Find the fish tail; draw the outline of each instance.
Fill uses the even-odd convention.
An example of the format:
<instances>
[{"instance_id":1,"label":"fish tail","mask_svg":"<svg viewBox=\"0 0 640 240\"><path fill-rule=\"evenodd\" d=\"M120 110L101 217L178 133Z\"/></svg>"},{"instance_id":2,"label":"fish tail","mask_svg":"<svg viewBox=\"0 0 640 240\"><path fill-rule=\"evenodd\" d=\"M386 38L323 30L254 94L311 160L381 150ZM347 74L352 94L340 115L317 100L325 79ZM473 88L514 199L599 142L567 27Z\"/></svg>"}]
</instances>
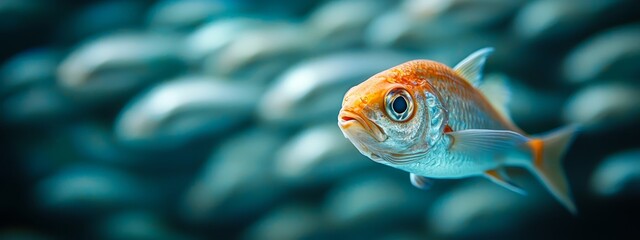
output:
<instances>
[{"instance_id":1,"label":"fish tail","mask_svg":"<svg viewBox=\"0 0 640 240\"><path fill-rule=\"evenodd\" d=\"M537 177L542 181L544 185L572 214L576 214L577 210L573 201L568 183L562 165L562 160L565 153L572 141L577 130L577 126L568 126L553 131L540 137L534 138L527 142L532 154L532 170Z\"/></svg>"}]
</instances>

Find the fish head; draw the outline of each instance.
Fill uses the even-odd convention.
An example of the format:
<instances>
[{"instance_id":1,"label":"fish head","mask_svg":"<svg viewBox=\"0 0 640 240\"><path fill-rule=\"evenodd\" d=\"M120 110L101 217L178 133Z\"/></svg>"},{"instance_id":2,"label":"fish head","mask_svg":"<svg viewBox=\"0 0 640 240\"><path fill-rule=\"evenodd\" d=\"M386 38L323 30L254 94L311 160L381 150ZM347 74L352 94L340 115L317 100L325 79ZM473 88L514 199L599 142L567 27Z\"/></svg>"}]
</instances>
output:
<instances>
[{"instance_id":1,"label":"fish head","mask_svg":"<svg viewBox=\"0 0 640 240\"><path fill-rule=\"evenodd\" d=\"M426 131L429 126L428 113L426 106L425 89L416 85L399 81L392 75L382 72L351 88L345 95L338 118L338 124L343 133L356 147L362 154L375 161L389 165L409 163L429 150Z\"/></svg>"}]
</instances>

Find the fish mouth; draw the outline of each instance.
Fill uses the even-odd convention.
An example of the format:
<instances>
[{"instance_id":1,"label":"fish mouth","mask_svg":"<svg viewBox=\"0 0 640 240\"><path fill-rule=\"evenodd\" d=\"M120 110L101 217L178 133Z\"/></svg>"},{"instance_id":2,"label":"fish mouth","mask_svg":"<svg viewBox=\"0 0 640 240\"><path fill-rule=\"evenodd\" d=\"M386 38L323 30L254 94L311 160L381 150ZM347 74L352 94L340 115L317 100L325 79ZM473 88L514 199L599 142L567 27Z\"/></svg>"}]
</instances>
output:
<instances>
[{"instance_id":1,"label":"fish mouth","mask_svg":"<svg viewBox=\"0 0 640 240\"><path fill-rule=\"evenodd\" d=\"M384 132L379 126L368 119L360 116L359 114L349 111L345 110L341 110L338 117L338 123L341 129L346 130L354 126L359 126L364 129L367 133L377 141L382 142L386 140L388 136Z\"/></svg>"}]
</instances>

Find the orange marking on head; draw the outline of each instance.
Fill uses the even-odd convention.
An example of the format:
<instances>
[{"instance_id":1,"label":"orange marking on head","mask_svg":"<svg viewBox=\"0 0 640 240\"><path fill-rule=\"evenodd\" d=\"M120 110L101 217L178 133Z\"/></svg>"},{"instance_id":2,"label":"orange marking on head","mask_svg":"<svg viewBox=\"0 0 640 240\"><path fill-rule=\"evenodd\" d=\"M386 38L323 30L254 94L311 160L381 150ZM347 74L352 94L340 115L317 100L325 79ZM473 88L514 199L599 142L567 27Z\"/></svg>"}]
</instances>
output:
<instances>
[{"instance_id":1,"label":"orange marking on head","mask_svg":"<svg viewBox=\"0 0 640 240\"><path fill-rule=\"evenodd\" d=\"M406 62L381 73L377 74L379 77L383 77L388 82L393 83L397 83L409 86L425 87L425 82L429 79L444 79L447 75L446 71L447 67L440 63L428 60L415 60Z\"/></svg>"},{"instance_id":2,"label":"orange marking on head","mask_svg":"<svg viewBox=\"0 0 640 240\"><path fill-rule=\"evenodd\" d=\"M542 167L543 161L542 155L544 146L542 140L540 139L532 139L527 143L532 151L534 165L539 168Z\"/></svg>"}]
</instances>

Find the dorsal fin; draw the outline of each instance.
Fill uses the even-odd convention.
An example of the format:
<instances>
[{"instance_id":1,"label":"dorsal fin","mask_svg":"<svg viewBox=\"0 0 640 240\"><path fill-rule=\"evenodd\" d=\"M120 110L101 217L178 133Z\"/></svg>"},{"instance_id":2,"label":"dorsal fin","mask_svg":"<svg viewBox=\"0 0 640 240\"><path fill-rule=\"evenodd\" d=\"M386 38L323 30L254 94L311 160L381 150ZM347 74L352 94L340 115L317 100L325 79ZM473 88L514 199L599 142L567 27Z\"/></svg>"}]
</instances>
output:
<instances>
[{"instance_id":1,"label":"dorsal fin","mask_svg":"<svg viewBox=\"0 0 640 240\"><path fill-rule=\"evenodd\" d=\"M457 72L461 76L474 86L479 86L482 80L482 72L487 58L489 54L493 53L493 48L487 47L476 51L463 60L452 69Z\"/></svg>"},{"instance_id":2,"label":"dorsal fin","mask_svg":"<svg viewBox=\"0 0 640 240\"><path fill-rule=\"evenodd\" d=\"M508 109L508 105L511 95L511 93L508 87L506 76L499 74L491 74L487 78L478 88L484 95L493 107L507 120L512 122L510 114Z\"/></svg>"}]
</instances>

